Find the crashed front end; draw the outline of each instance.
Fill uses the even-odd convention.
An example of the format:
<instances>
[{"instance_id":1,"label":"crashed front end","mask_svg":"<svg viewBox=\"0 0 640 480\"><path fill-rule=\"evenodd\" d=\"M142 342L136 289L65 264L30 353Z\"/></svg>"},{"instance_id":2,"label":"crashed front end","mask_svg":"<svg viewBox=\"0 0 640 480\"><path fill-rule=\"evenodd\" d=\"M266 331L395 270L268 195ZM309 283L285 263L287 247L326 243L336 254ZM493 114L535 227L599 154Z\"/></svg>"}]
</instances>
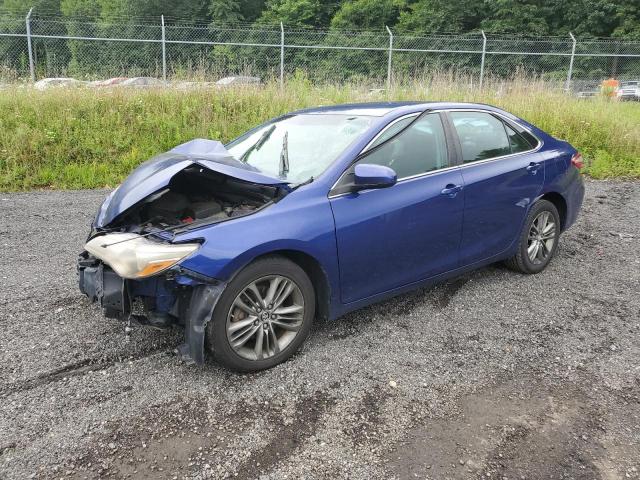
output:
<instances>
[{"instance_id":1,"label":"crashed front end","mask_svg":"<svg viewBox=\"0 0 640 480\"><path fill-rule=\"evenodd\" d=\"M185 328L185 342L177 348L184 361L200 364L204 362L204 340L205 327L225 286L223 282L207 278L176 265L160 273L144 278L128 278L120 276L105 260L89 252L89 243L97 241L111 242L117 240L117 233L96 237L88 243L85 251L81 253L78 260L79 288L90 300L96 302L101 306L106 317L133 321L139 324L164 329L176 324Z\"/></svg>"},{"instance_id":2,"label":"crashed front end","mask_svg":"<svg viewBox=\"0 0 640 480\"><path fill-rule=\"evenodd\" d=\"M182 243L175 241L176 233L211 226L217 223L252 214L266 207L286 194L287 190L280 180L264 176L236 163L218 142L199 140L178 147L141 165L113 192L106 198L93 223L91 233L77 264L80 291L103 308L105 316L160 328L182 326L185 330L185 342L178 348L183 360L200 364L204 363L204 346L206 325L226 284L181 266L181 262L195 254L202 244L196 241Z\"/></svg>"}]
</instances>

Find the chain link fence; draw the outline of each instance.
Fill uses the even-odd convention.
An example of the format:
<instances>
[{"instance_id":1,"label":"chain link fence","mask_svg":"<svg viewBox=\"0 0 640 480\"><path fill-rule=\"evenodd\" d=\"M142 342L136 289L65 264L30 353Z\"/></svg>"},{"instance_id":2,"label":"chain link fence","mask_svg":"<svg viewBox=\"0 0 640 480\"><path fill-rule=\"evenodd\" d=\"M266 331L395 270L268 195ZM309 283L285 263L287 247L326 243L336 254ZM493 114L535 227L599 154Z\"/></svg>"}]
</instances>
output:
<instances>
[{"instance_id":1,"label":"chain link fence","mask_svg":"<svg viewBox=\"0 0 640 480\"><path fill-rule=\"evenodd\" d=\"M38 15L31 12L26 18L4 14L0 18L0 80L7 81L53 77L72 77L85 80L119 77L145 76L173 80L214 80L227 76L250 76L283 82L293 76L305 78L314 83L338 83L348 81L360 81L379 86L392 82L400 83L444 73L456 78L465 77L473 84L481 85L488 78L508 79L517 76L553 82L572 90L596 88L603 79L640 80L640 41L576 38L572 36L535 38L479 33L459 35L417 35L396 33L388 28L378 31L347 31L292 28L282 25L196 25L158 19L156 23L135 21L121 23Z\"/></svg>"}]
</instances>

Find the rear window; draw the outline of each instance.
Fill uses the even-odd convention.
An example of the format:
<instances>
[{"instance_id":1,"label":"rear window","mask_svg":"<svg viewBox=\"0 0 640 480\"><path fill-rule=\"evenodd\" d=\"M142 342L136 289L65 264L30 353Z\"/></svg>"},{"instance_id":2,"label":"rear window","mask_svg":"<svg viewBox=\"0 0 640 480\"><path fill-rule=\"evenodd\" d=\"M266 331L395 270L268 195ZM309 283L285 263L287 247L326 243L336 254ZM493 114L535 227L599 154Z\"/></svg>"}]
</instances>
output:
<instances>
[{"instance_id":1,"label":"rear window","mask_svg":"<svg viewBox=\"0 0 640 480\"><path fill-rule=\"evenodd\" d=\"M506 132L503 122L492 115L480 112L451 112L451 117L459 138L462 149L463 158L463 162L467 163L507 155L511 153L511 145Z\"/></svg>"},{"instance_id":2,"label":"rear window","mask_svg":"<svg viewBox=\"0 0 640 480\"><path fill-rule=\"evenodd\" d=\"M508 125L505 124L505 126L509 140L511 149L511 153L518 153L527 151L532 149L533 147L525 137L516 131Z\"/></svg>"}]
</instances>

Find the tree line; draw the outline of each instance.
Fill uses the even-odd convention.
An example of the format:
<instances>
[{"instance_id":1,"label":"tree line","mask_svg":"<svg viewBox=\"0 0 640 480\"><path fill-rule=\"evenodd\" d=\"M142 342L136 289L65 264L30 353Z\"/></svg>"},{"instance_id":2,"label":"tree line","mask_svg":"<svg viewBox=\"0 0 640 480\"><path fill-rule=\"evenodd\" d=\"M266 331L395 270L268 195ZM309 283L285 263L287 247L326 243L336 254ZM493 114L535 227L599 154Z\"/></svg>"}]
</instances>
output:
<instances>
[{"instance_id":1,"label":"tree line","mask_svg":"<svg viewBox=\"0 0 640 480\"><path fill-rule=\"evenodd\" d=\"M36 12L64 15L69 17L90 16L106 21L112 20L156 18L162 14L183 23L284 23L290 26L345 29L378 29L387 25L400 32L422 32L431 34L441 32L465 33L482 29L487 32L514 33L534 36L567 35L569 31L581 37L608 37L640 39L640 3L636 0L504 0L344 0L338 1L308 0L0 0L0 10L24 15L32 6Z\"/></svg>"},{"instance_id":2,"label":"tree line","mask_svg":"<svg viewBox=\"0 0 640 480\"><path fill-rule=\"evenodd\" d=\"M158 38L157 27L142 27L147 24L158 24L161 14L173 28L168 34L175 40L254 41L258 43L276 43L280 40L274 26L281 22L289 29L318 28L330 33L321 39L325 44L362 46L384 45L384 26L390 27L396 35L432 35L442 33L487 33L516 34L522 38L545 36L568 37L570 31L580 39L600 37L624 40L640 40L640 2L635 0L446 0L59 0L0 0L0 28L6 31L23 28L23 17L32 6L35 14L35 33L83 36L124 36L128 38ZM34 42L39 67L47 73L99 74L101 69L106 72L147 73L158 70L159 44L102 45L92 42L47 40ZM170 45L168 53L173 73L214 64L219 71L255 70L261 72L278 70L278 53L267 49L226 46L208 47L185 45ZM323 68L327 73L339 71L342 76L384 76L386 58L384 52L341 52L311 51L301 52L287 51L287 66ZM424 68L455 68L476 71L479 65L477 56L434 55L416 60L405 54L396 60ZM0 39L0 58L6 66L25 69L25 57L23 40ZM563 58L541 59L540 70L560 74L567 69ZM576 65L599 75L608 75L613 67L624 70L624 65L589 64L583 60ZM344 31L380 31L379 38L343 34ZM503 59L502 72L513 70L513 58ZM230 25L245 25L236 31L218 29ZM630 69L638 69L638 59L633 60ZM253 25L256 34L246 29Z\"/></svg>"}]
</instances>

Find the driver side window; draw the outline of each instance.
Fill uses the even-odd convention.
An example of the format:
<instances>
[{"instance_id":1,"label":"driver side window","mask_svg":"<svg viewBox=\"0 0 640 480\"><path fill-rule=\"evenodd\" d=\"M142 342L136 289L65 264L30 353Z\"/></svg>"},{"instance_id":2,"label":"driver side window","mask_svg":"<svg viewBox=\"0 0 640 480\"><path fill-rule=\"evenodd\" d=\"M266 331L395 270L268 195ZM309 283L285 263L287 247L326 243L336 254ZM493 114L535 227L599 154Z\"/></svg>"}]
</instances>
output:
<instances>
[{"instance_id":1,"label":"driver side window","mask_svg":"<svg viewBox=\"0 0 640 480\"><path fill-rule=\"evenodd\" d=\"M391 139L382 144L377 141L373 144L373 149L368 151L353 165L346 171L332 191L331 195L337 195L349 192L353 184L354 170L356 164L373 164L387 166L391 168L396 172L398 180L448 167L448 153L444 128L440 115L437 112L420 117L409 126L394 137L390 135L384 135L403 121L397 122L384 131L379 138ZM412 117L406 121L405 126L416 118ZM394 134L399 130L395 129Z\"/></svg>"},{"instance_id":2,"label":"driver side window","mask_svg":"<svg viewBox=\"0 0 640 480\"><path fill-rule=\"evenodd\" d=\"M432 113L419 118L399 134L376 149L362 157L357 163L374 164L388 166L396 172L398 180L444 168L448 166L448 155L444 129L439 113Z\"/></svg>"}]
</instances>

